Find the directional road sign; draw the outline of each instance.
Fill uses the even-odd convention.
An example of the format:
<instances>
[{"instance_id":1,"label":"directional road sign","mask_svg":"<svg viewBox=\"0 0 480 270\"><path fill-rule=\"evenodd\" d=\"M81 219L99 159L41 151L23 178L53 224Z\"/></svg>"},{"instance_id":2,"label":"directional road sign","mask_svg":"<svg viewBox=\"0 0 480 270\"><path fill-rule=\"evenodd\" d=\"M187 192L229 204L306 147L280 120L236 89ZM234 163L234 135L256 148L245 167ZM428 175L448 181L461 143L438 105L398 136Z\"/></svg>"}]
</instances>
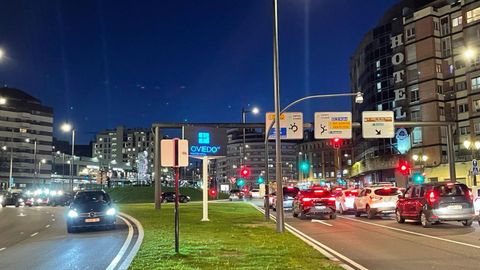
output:
<instances>
[{"instance_id":1,"label":"directional road sign","mask_svg":"<svg viewBox=\"0 0 480 270\"><path fill-rule=\"evenodd\" d=\"M394 115L393 111L364 111L362 114L362 132L363 138L395 138L394 120Z\"/></svg>"},{"instance_id":2,"label":"directional road sign","mask_svg":"<svg viewBox=\"0 0 480 270\"><path fill-rule=\"evenodd\" d=\"M299 112L285 112L280 115L280 131L281 139L290 140L298 140L303 139L303 113ZM269 111L266 115L266 128L267 130L275 118L275 113ZM270 130L268 139L275 139L275 124Z\"/></svg>"},{"instance_id":3,"label":"directional road sign","mask_svg":"<svg viewBox=\"0 0 480 270\"><path fill-rule=\"evenodd\" d=\"M329 139L333 138L352 139L352 116L351 112L316 112L315 114L314 133L315 139Z\"/></svg>"}]
</instances>

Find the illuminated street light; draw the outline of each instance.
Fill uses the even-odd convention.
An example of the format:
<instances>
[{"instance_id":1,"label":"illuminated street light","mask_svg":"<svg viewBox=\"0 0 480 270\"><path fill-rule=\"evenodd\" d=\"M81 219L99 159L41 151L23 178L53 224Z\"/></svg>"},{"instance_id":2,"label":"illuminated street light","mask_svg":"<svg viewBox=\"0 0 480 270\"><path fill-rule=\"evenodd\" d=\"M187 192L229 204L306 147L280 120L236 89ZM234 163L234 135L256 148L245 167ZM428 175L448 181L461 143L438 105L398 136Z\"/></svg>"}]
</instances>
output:
<instances>
[{"instance_id":1,"label":"illuminated street light","mask_svg":"<svg viewBox=\"0 0 480 270\"><path fill-rule=\"evenodd\" d=\"M254 114L258 114L260 111L258 107L254 107L251 112Z\"/></svg>"},{"instance_id":2,"label":"illuminated street light","mask_svg":"<svg viewBox=\"0 0 480 270\"><path fill-rule=\"evenodd\" d=\"M3 59L5 55L5 53L3 49L0 49L0 59Z\"/></svg>"},{"instance_id":3,"label":"illuminated street light","mask_svg":"<svg viewBox=\"0 0 480 270\"><path fill-rule=\"evenodd\" d=\"M480 141L475 141L475 143L474 144L476 149L479 150L480 148Z\"/></svg>"},{"instance_id":4,"label":"illuminated street light","mask_svg":"<svg viewBox=\"0 0 480 270\"><path fill-rule=\"evenodd\" d=\"M75 130L71 124L67 122L61 125L61 130L66 133L72 132L71 141L72 145L71 154L71 161L69 165L70 165L70 178L71 184L70 182L71 187L70 187L73 191L73 185L74 181L73 176L74 162L74 158L75 152L74 154L75 144Z\"/></svg>"},{"instance_id":5,"label":"illuminated street light","mask_svg":"<svg viewBox=\"0 0 480 270\"><path fill-rule=\"evenodd\" d=\"M428 156L424 155L423 154L422 159L424 162L428 160Z\"/></svg>"},{"instance_id":6,"label":"illuminated street light","mask_svg":"<svg viewBox=\"0 0 480 270\"><path fill-rule=\"evenodd\" d=\"M5 145L4 147L3 145L1 149L4 151L8 150L7 149L7 146Z\"/></svg>"},{"instance_id":7,"label":"illuminated street light","mask_svg":"<svg viewBox=\"0 0 480 270\"><path fill-rule=\"evenodd\" d=\"M414 161L418 161L419 157L418 155L414 154L412 157L412 158Z\"/></svg>"},{"instance_id":8,"label":"illuminated street light","mask_svg":"<svg viewBox=\"0 0 480 270\"><path fill-rule=\"evenodd\" d=\"M469 140L465 140L463 143L463 144L466 149L470 149L471 143Z\"/></svg>"},{"instance_id":9,"label":"illuminated street light","mask_svg":"<svg viewBox=\"0 0 480 270\"><path fill-rule=\"evenodd\" d=\"M469 60L473 59L476 55L476 51L470 48L468 48L463 52L463 56L468 60Z\"/></svg>"},{"instance_id":10,"label":"illuminated street light","mask_svg":"<svg viewBox=\"0 0 480 270\"><path fill-rule=\"evenodd\" d=\"M42 159L41 162L42 164L46 164L46 159Z\"/></svg>"},{"instance_id":11,"label":"illuminated street light","mask_svg":"<svg viewBox=\"0 0 480 270\"><path fill-rule=\"evenodd\" d=\"M72 125L68 123L64 123L63 125L62 123L61 130L64 132L70 132L72 129Z\"/></svg>"},{"instance_id":12,"label":"illuminated street light","mask_svg":"<svg viewBox=\"0 0 480 270\"><path fill-rule=\"evenodd\" d=\"M7 103L7 99L3 97L0 97L0 105L5 105Z\"/></svg>"}]
</instances>

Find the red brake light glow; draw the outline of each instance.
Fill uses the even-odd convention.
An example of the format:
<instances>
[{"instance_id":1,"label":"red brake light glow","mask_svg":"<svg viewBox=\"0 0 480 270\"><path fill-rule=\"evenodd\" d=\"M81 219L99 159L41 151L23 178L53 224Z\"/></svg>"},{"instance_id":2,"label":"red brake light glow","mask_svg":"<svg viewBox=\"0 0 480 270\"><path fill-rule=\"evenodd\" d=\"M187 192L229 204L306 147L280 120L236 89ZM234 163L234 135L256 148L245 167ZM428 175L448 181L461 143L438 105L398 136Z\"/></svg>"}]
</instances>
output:
<instances>
[{"instance_id":1,"label":"red brake light glow","mask_svg":"<svg viewBox=\"0 0 480 270\"><path fill-rule=\"evenodd\" d=\"M304 202L308 202L312 200L311 198L302 198L303 203Z\"/></svg>"},{"instance_id":2,"label":"red brake light glow","mask_svg":"<svg viewBox=\"0 0 480 270\"><path fill-rule=\"evenodd\" d=\"M322 193L325 191L323 190L314 190L315 193Z\"/></svg>"},{"instance_id":3,"label":"red brake light glow","mask_svg":"<svg viewBox=\"0 0 480 270\"><path fill-rule=\"evenodd\" d=\"M331 201L335 201L336 200L335 197L330 197L329 200Z\"/></svg>"},{"instance_id":4,"label":"red brake light glow","mask_svg":"<svg viewBox=\"0 0 480 270\"><path fill-rule=\"evenodd\" d=\"M288 185L287 189L291 190L295 188L291 186L289 186Z\"/></svg>"}]
</instances>

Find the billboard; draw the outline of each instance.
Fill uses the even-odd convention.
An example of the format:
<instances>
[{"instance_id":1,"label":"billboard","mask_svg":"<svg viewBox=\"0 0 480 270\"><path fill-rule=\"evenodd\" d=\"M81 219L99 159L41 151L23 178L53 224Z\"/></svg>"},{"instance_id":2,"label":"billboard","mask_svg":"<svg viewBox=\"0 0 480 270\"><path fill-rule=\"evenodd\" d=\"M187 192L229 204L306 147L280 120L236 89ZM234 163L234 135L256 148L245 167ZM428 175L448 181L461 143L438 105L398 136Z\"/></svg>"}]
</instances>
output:
<instances>
[{"instance_id":1,"label":"billboard","mask_svg":"<svg viewBox=\"0 0 480 270\"><path fill-rule=\"evenodd\" d=\"M202 127L185 127L185 139L189 141L189 156L226 156L227 152L227 138L226 129L222 128Z\"/></svg>"}]
</instances>

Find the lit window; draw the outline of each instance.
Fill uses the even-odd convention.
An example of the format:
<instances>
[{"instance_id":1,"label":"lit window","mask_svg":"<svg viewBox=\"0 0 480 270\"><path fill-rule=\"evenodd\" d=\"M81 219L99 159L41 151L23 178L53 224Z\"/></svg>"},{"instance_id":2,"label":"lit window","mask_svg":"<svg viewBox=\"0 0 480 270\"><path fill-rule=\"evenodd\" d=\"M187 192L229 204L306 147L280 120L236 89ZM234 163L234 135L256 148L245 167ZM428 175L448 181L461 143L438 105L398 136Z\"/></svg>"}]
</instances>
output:
<instances>
[{"instance_id":1,"label":"lit window","mask_svg":"<svg viewBox=\"0 0 480 270\"><path fill-rule=\"evenodd\" d=\"M377 60L376 63L376 68L379 69L380 69L381 65L380 60Z\"/></svg>"},{"instance_id":2,"label":"lit window","mask_svg":"<svg viewBox=\"0 0 480 270\"><path fill-rule=\"evenodd\" d=\"M473 90L480 89L480 77L476 77L476 78L471 79L471 86L472 84L471 89Z\"/></svg>"},{"instance_id":3,"label":"lit window","mask_svg":"<svg viewBox=\"0 0 480 270\"><path fill-rule=\"evenodd\" d=\"M473 107L475 111L476 112L480 112L480 99L476 100L474 100L473 103Z\"/></svg>"},{"instance_id":4,"label":"lit window","mask_svg":"<svg viewBox=\"0 0 480 270\"><path fill-rule=\"evenodd\" d=\"M382 87L381 82L377 82L377 91L380 92Z\"/></svg>"},{"instance_id":5,"label":"lit window","mask_svg":"<svg viewBox=\"0 0 480 270\"><path fill-rule=\"evenodd\" d=\"M415 127L413 130L413 143L415 144L422 143L422 128L420 127Z\"/></svg>"},{"instance_id":6,"label":"lit window","mask_svg":"<svg viewBox=\"0 0 480 270\"><path fill-rule=\"evenodd\" d=\"M455 27L460 26L462 23L462 16L458 16L458 17L452 19L452 26Z\"/></svg>"},{"instance_id":7,"label":"lit window","mask_svg":"<svg viewBox=\"0 0 480 270\"><path fill-rule=\"evenodd\" d=\"M468 23L475 21L480 19L480 7L479 7L472 10L466 12L467 22Z\"/></svg>"}]
</instances>

